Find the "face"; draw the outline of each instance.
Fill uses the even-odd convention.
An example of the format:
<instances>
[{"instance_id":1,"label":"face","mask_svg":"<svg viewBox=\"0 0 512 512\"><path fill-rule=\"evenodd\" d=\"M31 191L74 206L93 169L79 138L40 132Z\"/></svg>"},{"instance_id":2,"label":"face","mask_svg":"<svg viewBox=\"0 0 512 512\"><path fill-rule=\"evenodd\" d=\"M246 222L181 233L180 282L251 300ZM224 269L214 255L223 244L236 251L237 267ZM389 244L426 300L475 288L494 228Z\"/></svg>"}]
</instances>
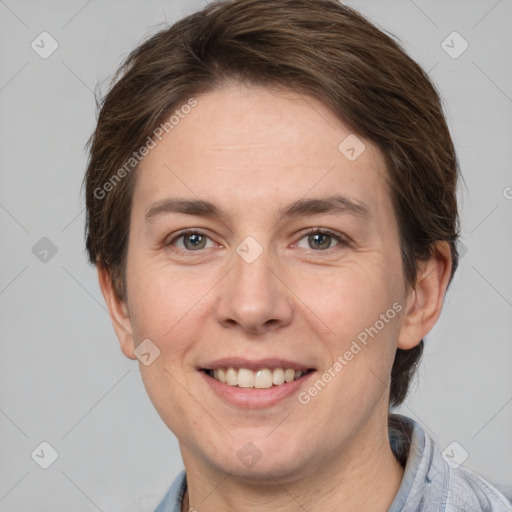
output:
<instances>
[{"instance_id":1,"label":"face","mask_svg":"<svg viewBox=\"0 0 512 512\"><path fill-rule=\"evenodd\" d=\"M197 104L148 154L139 167L134 191L127 260L127 335L120 337L124 353L133 358L133 347L149 338L152 354L159 354L150 365L139 364L145 387L161 418L179 439L185 463L253 477L306 475L354 449L372 445L366 441L384 435L388 409L389 377L406 308L407 295L402 273L397 222L393 212L383 158L371 143L355 135L315 99L283 90L229 85L197 97ZM234 379L236 387L216 380L206 370L219 369L216 377ZM281 384L284 375L298 380Z\"/></svg>"}]
</instances>

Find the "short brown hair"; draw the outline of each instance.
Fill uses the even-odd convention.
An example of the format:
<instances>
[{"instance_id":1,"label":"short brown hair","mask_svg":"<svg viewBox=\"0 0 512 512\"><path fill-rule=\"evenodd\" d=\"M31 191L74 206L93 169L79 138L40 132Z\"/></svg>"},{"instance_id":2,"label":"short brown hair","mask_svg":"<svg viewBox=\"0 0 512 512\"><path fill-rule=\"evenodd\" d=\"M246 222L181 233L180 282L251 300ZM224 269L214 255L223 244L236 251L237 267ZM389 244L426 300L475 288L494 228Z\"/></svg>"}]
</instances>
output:
<instances>
[{"instance_id":1,"label":"short brown hair","mask_svg":"<svg viewBox=\"0 0 512 512\"><path fill-rule=\"evenodd\" d=\"M132 194L138 165L131 157L162 122L179 106L195 95L207 92L227 81L267 86L283 86L318 99L355 133L374 143L385 157L394 211L398 222L404 278L409 287L416 283L417 263L430 257L434 241L447 241L451 247L452 265L450 283L459 262L456 243L459 232L456 189L459 174L457 158L436 88L418 64L409 57L398 43L354 10L333 0L229 0L215 2L152 36L130 54L116 74L113 86L102 101L97 126L89 141L90 155L85 179L87 216L86 227L86 246L91 263L105 266L111 275L117 297L125 299L125 267ZM403 401L423 349L423 340L411 350L397 350L391 376L390 403L396 406Z\"/></svg>"}]
</instances>

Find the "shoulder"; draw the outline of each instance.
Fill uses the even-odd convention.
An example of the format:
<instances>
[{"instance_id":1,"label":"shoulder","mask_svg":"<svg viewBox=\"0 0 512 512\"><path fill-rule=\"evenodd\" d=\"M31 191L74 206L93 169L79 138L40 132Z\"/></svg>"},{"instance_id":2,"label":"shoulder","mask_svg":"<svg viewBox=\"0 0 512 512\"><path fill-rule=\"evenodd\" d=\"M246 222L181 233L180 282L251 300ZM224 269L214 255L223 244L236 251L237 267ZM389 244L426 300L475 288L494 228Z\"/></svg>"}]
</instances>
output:
<instances>
[{"instance_id":1,"label":"shoulder","mask_svg":"<svg viewBox=\"0 0 512 512\"><path fill-rule=\"evenodd\" d=\"M512 512L512 505L493 485L477 474L464 467L452 468L443 460L449 474L449 482L447 498L447 503L451 508L446 509L456 511L471 510L489 512ZM438 458L443 456L438 452ZM468 508L471 506L475 508Z\"/></svg>"},{"instance_id":2,"label":"shoulder","mask_svg":"<svg viewBox=\"0 0 512 512\"><path fill-rule=\"evenodd\" d=\"M512 512L512 506L507 500L494 486L472 471L451 461L448 455L443 456L440 449L415 420L399 415L391 415L389 425L391 446L396 456L404 464L404 476L396 497L388 512Z\"/></svg>"}]
</instances>

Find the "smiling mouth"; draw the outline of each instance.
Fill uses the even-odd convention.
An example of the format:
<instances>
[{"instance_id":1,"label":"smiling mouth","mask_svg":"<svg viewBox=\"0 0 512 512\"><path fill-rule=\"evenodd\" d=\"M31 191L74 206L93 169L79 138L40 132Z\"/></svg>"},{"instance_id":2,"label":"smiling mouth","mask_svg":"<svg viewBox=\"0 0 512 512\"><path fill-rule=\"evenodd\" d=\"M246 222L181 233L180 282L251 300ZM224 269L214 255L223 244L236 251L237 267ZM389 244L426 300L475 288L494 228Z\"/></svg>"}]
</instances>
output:
<instances>
[{"instance_id":1,"label":"smiling mouth","mask_svg":"<svg viewBox=\"0 0 512 512\"><path fill-rule=\"evenodd\" d=\"M221 383L234 387L247 388L266 389L285 385L301 378L314 371L314 369L302 370L297 370L290 368L263 368L256 371L245 368L239 368L227 367L229 368L205 369L202 370L208 375Z\"/></svg>"}]
</instances>

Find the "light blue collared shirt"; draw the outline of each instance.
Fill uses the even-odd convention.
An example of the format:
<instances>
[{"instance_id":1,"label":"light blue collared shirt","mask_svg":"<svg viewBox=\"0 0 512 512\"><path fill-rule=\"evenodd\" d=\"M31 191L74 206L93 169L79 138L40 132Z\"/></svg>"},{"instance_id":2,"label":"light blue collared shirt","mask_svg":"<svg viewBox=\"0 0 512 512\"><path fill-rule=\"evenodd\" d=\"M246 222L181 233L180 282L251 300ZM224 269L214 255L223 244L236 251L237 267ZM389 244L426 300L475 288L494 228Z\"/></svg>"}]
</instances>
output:
<instances>
[{"instance_id":1,"label":"light blue collared shirt","mask_svg":"<svg viewBox=\"0 0 512 512\"><path fill-rule=\"evenodd\" d=\"M397 414L390 414L394 426L389 430L390 442L393 452L405 467L403 479L393 502L387 512L512 512L512 506L498 490L476 474L461 466L449 465L444 459L440 451L433 441L413 419ZM176 478L155 512L181 512L181 503L187 487L186 474L184 469Z\"/></svg>"}]
</instances>

